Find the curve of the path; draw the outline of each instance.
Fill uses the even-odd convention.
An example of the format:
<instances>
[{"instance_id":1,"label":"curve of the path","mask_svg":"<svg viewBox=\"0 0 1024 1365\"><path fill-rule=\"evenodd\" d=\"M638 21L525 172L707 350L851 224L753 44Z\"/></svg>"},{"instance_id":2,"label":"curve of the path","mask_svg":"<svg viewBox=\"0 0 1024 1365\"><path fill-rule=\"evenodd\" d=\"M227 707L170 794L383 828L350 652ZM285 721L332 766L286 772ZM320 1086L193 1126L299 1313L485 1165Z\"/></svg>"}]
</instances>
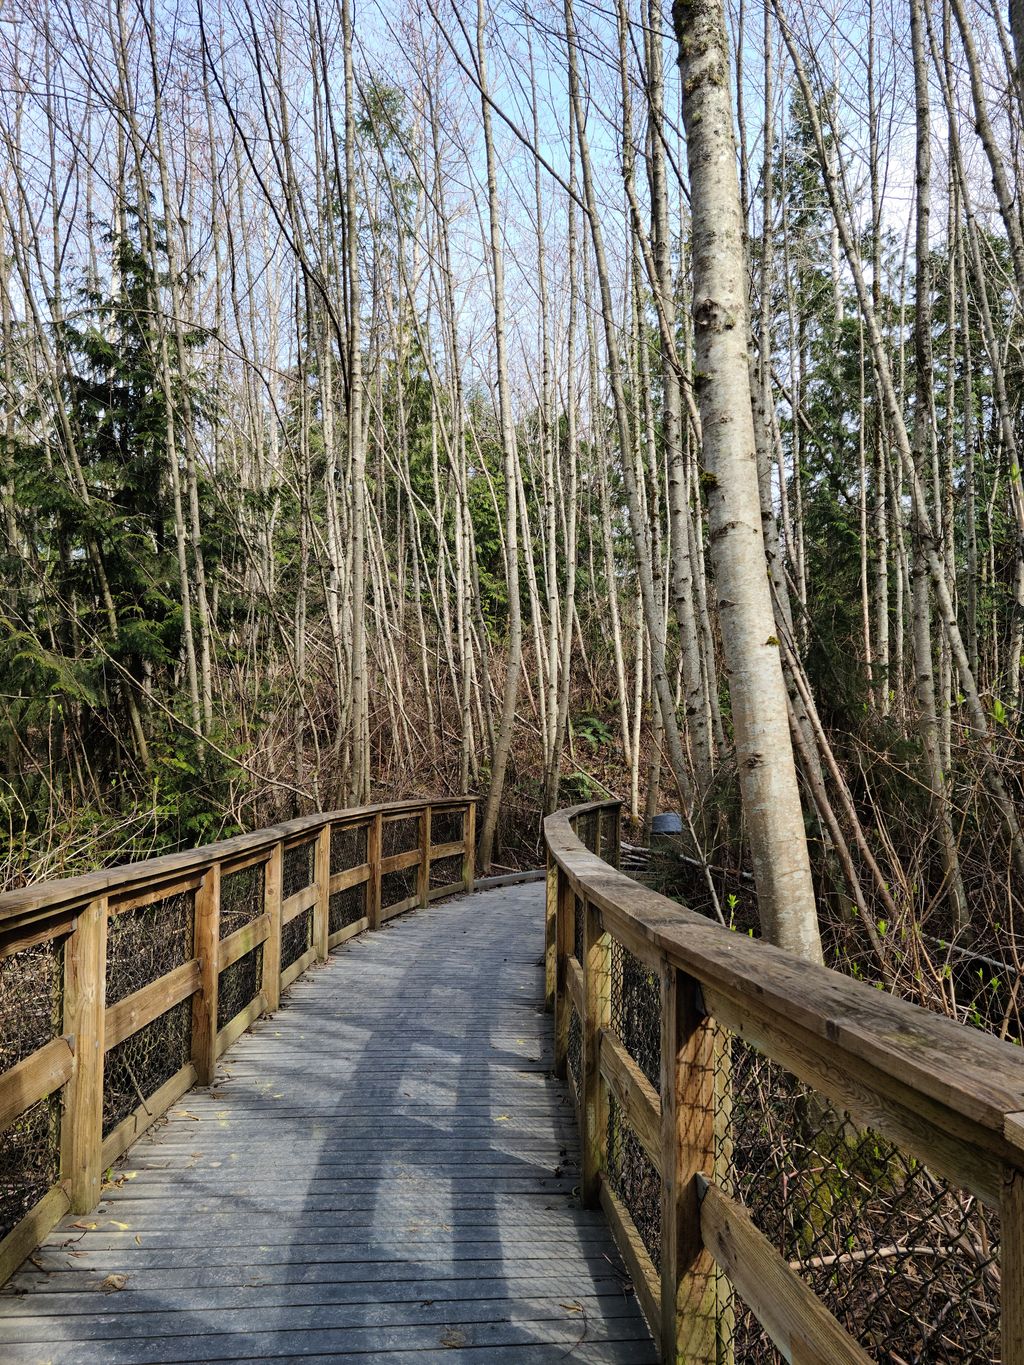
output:
<instances>
[{"instance_id":1,"label":"curve of the path","mask_svg":"<svg viewBox=\"0 0 1024 1365\"><path fill-rule=\"evenodd\" d=\"M114 1169L99 1210L85 1218L66 1218L0 1295L0 1360L74 1365L151 1365L155 1362L331 1360L453 1365L655 1362L656 1353L602 1216L578 1207L578 1139L568 1094L549 1074L549 1021L542 1011L543 886L533 884L490 890L414 912L354 940L294 985L278 1015L262 1020L223 1057L212 1090L191 1092Z\"/></svg>"}]
</instances>

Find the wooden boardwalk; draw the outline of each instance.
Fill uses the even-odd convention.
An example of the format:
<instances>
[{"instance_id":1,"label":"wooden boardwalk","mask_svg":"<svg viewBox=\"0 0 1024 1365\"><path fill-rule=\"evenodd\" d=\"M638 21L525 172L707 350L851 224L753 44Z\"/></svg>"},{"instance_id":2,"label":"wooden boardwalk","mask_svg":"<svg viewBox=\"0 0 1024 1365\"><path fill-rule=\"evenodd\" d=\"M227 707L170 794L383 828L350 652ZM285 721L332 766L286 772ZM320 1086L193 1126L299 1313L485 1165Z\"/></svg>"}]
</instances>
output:
<instances>
[{"instance_id":1,"label":"wooden boardwalk","mask_svg":"<svg viewBox=\"0 0 1024 1365\"><path fill-rule=\"evenodd\" d=\"M0 1361L7 1362L107 1362L368 1360L427 1365L431 1362L654 1362L658 1358L602 1215L578 1205L578 1137L567 1091L548 1076L550 1019L542 1011L543 884L486 891L414 912L352 941L294 985L281 1012L260 1022L221 1059L214 1088L187 1094L114 1170L95 1214L65 1218L0 1295Z\"/></svg>"}]
</instances>

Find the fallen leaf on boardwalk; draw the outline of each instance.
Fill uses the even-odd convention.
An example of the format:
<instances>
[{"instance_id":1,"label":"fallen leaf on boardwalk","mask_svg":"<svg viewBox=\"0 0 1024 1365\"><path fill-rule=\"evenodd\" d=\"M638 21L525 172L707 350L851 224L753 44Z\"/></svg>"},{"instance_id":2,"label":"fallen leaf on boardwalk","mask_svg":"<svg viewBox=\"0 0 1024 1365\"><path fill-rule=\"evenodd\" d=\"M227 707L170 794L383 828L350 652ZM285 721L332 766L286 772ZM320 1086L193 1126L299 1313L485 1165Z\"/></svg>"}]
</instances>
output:
<instances>
[{"instance_id":1,"label":"fallen leaf on boardwalk","mask_svg":"<svg viewBox=\"0 0 1024 1365\"><path fill-rule=\"evenodd\" d=\"M568 1312L577 1313L583 1313L583 1305L577 1302L572 1302L570 1303L561 1303L560 1306Z\"/></svg>"},{"instance_id":2,"label":"fallen leaf on boardwalk","mask_svg":"<svg viewBox=\"0 0 1024 1365\"><path fill-rule=\"evenodd\" d=\"M495 1122L505 1122L510 1121L510 1115L504 1114L496 1117Z\"/></svg>"},{"instance_id":3,"label":"fallen leaf on boardwalk","mask_svg":"<svg viewBox=\"0 0 1024 1365\"><path fill-rule=\"evenodd\" d=\"M135 1241L137 1245L141 1246L142 1244L141 1236L138 1234L135 1235Z\"/></svg>"},{"instance_id":4,"label":"fallen leaf on boardwalk","mask_svg":"<svg viewBox=\"0 0 1024 1365\"><path fill-rule=\"evenodd\" d=\"M128 1277L123 1274L110 1274L101 1282L100 1289L107 1294L122 1290L126 1285L128 1281Z\"/></svg>"},{"instance_id":5,"label":"fallen leaf on boardwalk","mask_svg":"<svg viewBox=\"0 0 1024 1365\"><path fill-rule=\"evenodd\" d=\"M89 1230L96 1230L97 1224L93 1222L88 1223L81 1221L73 1222L71 1226L76 1229Z\"/></svg>"},{"instance_id":6,"label":"fallen leaf on boardwalk","mask_svg":"<svg viewBox=\"0 0 1024 1365\"><path fill-rule=\"evenodd\" d=\"M170 1117L179 1118L184 1118L199 1122L199 1116L189 1111L183 1110L172 1111Z\"/></svg>"},{"instance_id":7,"label":"fallen leaf on boardwalk","mask_svg":"<svg viewBox=\"0 0 1024 1365\"><path fill-rule=\"evenodd\" d=\"M466 1337L464 1333L458 1329L452 1328L448 1328L442 1334L440 1340L440 1345L445 1348L450 1349L457 1349L466 1345Z\"/></svg>"},{"instance_id":8,"label":"fallen leaf on boardwalk","mask_svg":"<svg viewBox=\"0 0 1024 1365\"><path fill-rule=\"evenodd\" d=\"M111 1218L109 1221L112 1226L120 1230L129 1230L129 1224L112 1219Z\"/></svg>"}]
</instances>

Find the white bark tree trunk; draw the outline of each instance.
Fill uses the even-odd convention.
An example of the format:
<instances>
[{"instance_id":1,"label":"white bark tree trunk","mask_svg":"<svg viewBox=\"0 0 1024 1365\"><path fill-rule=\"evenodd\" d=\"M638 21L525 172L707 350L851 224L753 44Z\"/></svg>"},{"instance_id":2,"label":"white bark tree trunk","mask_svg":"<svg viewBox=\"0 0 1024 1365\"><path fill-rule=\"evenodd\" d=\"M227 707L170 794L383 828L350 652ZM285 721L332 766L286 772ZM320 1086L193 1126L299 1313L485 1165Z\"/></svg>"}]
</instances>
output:
<instances>
[{"instance_id":1,"label":"white bark tree trunk","mask_svg":"<svg viewBox=\"0 0 1024 1365\"><path fill-rule=\"evenodd\" d=\"M692 216L695 343L713 559L741 788L763 929L768 939L807 959L821 961L822 954L763 539L748 364L749 328L741 211L731 110L729 52L723 9L718 0L674 0L673 15L683 87Z\"/></svg>"}]
</instances>

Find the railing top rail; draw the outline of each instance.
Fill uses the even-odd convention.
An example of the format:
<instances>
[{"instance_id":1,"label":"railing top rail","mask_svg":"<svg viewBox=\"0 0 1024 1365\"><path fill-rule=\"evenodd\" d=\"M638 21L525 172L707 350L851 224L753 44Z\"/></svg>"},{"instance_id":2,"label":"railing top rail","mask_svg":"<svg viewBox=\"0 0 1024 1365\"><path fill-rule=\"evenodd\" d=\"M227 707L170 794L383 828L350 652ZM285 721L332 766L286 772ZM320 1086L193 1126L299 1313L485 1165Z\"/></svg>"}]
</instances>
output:
<instances>
[{"instance_id":1,"label":"railing top rail","mask_svg":"<svg viewBox=\"0 0 1024 1365\"><path fill-rule=\"evenodd\" d=\"M428 806L433 810L460 808L477 802L476 796L463 795L450 797L425 797L347 808L298 818L207 845L59 879L43 880L19 889L0 894L0 932L12 925L28 923L53 912L64 911L100 896L199 872L217 863L269 849L278 842L337 823L354 824L373 816L414 813Z\"/></svg>"},{"instance_id":2,"label":"railing top rail","mask_svg":"<svg viewBox=\"0 0 1024 1365\"><path fill-rule=\"evenodd\" d=\"M548 850L576 890L602 911L608 929L654 956L664 954L672 965L700 982L708 1012L747 1021L751 1037L771 1053L773 1040L785 1040L787 1050L803 1048L820 1067L823 1059L844 1075L847 1086L863 1075L867 1094L882 1090L901 1109L911 1111L932 1130L1018 1165L1024 1152L1024 1050L831 970L801 961L781 949L730 931L619 872L585 847L571 827L573 818L616 803L600 802L581 805L549 815L543 824Z\"/></svg>"}]
</instances>

